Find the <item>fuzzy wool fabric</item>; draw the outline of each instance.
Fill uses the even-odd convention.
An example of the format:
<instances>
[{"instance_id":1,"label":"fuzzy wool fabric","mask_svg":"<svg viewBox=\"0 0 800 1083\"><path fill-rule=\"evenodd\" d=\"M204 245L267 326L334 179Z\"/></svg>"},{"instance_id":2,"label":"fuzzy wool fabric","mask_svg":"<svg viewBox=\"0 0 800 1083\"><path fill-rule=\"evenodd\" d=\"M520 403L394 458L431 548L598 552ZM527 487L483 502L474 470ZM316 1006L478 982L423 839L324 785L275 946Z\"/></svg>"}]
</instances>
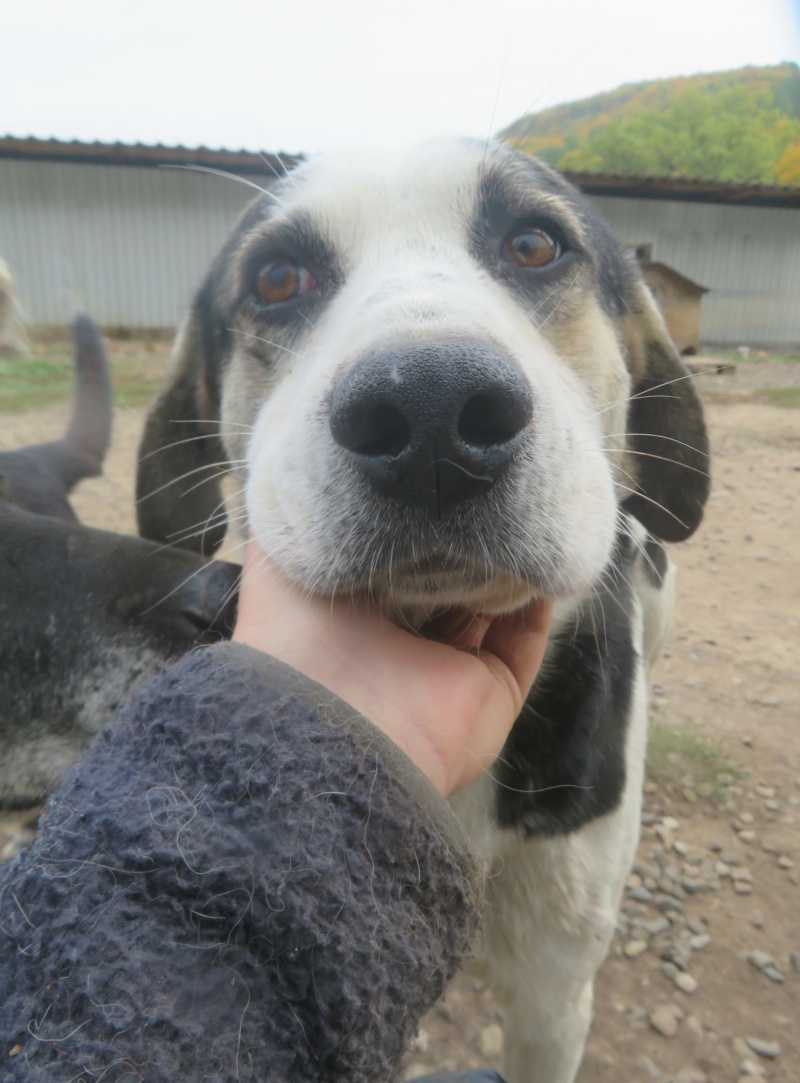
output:
<instances>
[{"instance_id":1,"label":"fuzzy wool fabric","mask_svg":"<svg viewBox=\"0 0 800 1083\"><path fill-rule=\"evenodd\" d=\"M6 1083L210 1083L325 1080L354 1082L395 1079L422 1014L436 1001L466 953L475 930L478 875L446 803L392 742L340 700L283 664L240 645L223 644L188 655L141 690L111 728L96 740L47 806L36 842L0 871L0 1078Z\"/></svg>"}]
</instances>

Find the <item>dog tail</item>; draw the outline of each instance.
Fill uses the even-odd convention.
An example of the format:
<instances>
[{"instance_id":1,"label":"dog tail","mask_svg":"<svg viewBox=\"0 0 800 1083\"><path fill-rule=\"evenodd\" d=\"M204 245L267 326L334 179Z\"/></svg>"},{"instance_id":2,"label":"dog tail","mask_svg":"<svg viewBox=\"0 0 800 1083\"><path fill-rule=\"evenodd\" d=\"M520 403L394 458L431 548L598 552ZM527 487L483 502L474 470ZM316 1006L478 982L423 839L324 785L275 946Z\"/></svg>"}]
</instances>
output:
<instances>
[{"instance_id":1,"label":"dog tail","mask_svg":"<svg viewBox=\"0 0 800 1083\"><path fill-rule=\"evenodd\" d=\"M73 323L76 389L71 420L66 434L61 442L63 453L61 461L65 484L69 491L80 479L101 474L104 460L110 443L112 423L112 389L106 352L98 328L88 315L78 314Z\"/></svg>"}]
</instances>

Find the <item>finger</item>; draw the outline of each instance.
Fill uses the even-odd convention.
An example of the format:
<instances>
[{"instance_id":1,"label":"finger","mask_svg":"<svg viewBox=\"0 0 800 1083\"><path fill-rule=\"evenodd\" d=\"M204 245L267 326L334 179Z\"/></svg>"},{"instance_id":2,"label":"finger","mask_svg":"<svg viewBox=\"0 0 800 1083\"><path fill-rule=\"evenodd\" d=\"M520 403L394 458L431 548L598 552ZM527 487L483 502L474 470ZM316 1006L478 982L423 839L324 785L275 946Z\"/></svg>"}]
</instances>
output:
<instances>
[{"instance_id":1,"label":"finger","mask_svg":"<svg viewBox=\"0 0 800 1083\"><path fill-rule=\"evenodd\" d=\"M547 642L553 611L553 599L535 599L523 609L497 618L488 629L481 645L480 656L484 662L491 664L490 659L493 655L508 670L515 680L524 699L532 685L539 668Z\"/></svg>"}]
</instances>

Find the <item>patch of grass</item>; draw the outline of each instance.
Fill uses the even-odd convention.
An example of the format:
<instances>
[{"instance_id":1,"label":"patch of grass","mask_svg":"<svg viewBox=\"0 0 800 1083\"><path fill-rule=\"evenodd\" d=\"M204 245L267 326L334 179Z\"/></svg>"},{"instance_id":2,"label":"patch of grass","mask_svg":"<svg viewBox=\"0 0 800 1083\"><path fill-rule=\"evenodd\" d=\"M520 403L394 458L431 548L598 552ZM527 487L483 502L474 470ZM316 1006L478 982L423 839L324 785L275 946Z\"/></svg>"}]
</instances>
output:
<instances>
[{"instance_id":1,"label":"patch of grass","mask_svg":"<svg viewBox=\"0 0 800 1083\"><path fill-rule=\"evenodd\" d=\"M70 400L74 392L74 364L70 348L55 343L39 349L32 357L0 357L0 413L21 413ZM147 405L152 401L161 382L161 367L151 359L140 361L127 356L116 358L112 356L110 367L115 407L120 408Z\"/></svg>"},{"instance_id":2,"label":"patch of grass","mask_svg":"<svg viewBox=\"0 0 800 1083\"><path fill-rule=\"evenodd\" d=\"M800 409L800 387L787 387L783 388L764 388L760 389L755 393L758 398L769 402L774 405L785 408Z\"/></svg>"},{"instance_id":3,"label":"patch of grass","mask_svg":"<svg viewBox=\"0 0 800 1083\"><path fill-rule=\"evenodd\" d=\"M64 400L70 396L73 384L73 369L72 360L66 352L54 350L45 355L25 358L9 357L0 357L0 413L18 413Z\"/></svg>"},{"instance_id":4,"label":"patch of grass","mask_svg":"<svg viewBox=\"0 0 800 1083\"><path fill-rule=\"evenodd\" d=\"M687 358L687 360L701 362L707 358L723 358L740 363L746 366L750 361L771 360L789 363L800 363L800 351L782 351L764 350L753 348L747 358L743 358L736 348L726 347L717 347L710 346L701 348L699 354L694 357Z\"/></svg>"},{"instance_id":5,"label":"patch of grass","mask_svg":"<svg viewBox=\"0 0 800 1083\"><path fill-rule=\"evenodd\" d=\"M653 722L649 728L646 768L648 778L663 784L688 785L700 792L721 798L727 786L744 776L741 768L731 759L720 745L703 736L686 729Z\"/></svg>"}]
</instances>

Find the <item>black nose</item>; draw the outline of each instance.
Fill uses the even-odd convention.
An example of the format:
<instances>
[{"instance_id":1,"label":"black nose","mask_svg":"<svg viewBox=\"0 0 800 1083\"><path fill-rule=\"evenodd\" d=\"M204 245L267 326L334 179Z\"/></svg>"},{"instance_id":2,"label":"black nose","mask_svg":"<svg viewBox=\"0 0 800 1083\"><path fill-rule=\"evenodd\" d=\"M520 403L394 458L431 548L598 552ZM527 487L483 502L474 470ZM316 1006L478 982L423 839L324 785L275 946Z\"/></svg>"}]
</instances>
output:
<instances>
[{"instance_id":1,"label":"black nose","mask_svg":"<svg viewBox=\"0 0 800 1083\"><path fill-rule=\"evenodd\" d=\"M519 368L507 357L491 348L447 342L416 347L362 359L336 386L330 404L330 427L334 439L380 494L420 505L437 518L459 502L488 491L506 469L523 440L534 410L530 388Z\"/></svg>"}]
</instances>

